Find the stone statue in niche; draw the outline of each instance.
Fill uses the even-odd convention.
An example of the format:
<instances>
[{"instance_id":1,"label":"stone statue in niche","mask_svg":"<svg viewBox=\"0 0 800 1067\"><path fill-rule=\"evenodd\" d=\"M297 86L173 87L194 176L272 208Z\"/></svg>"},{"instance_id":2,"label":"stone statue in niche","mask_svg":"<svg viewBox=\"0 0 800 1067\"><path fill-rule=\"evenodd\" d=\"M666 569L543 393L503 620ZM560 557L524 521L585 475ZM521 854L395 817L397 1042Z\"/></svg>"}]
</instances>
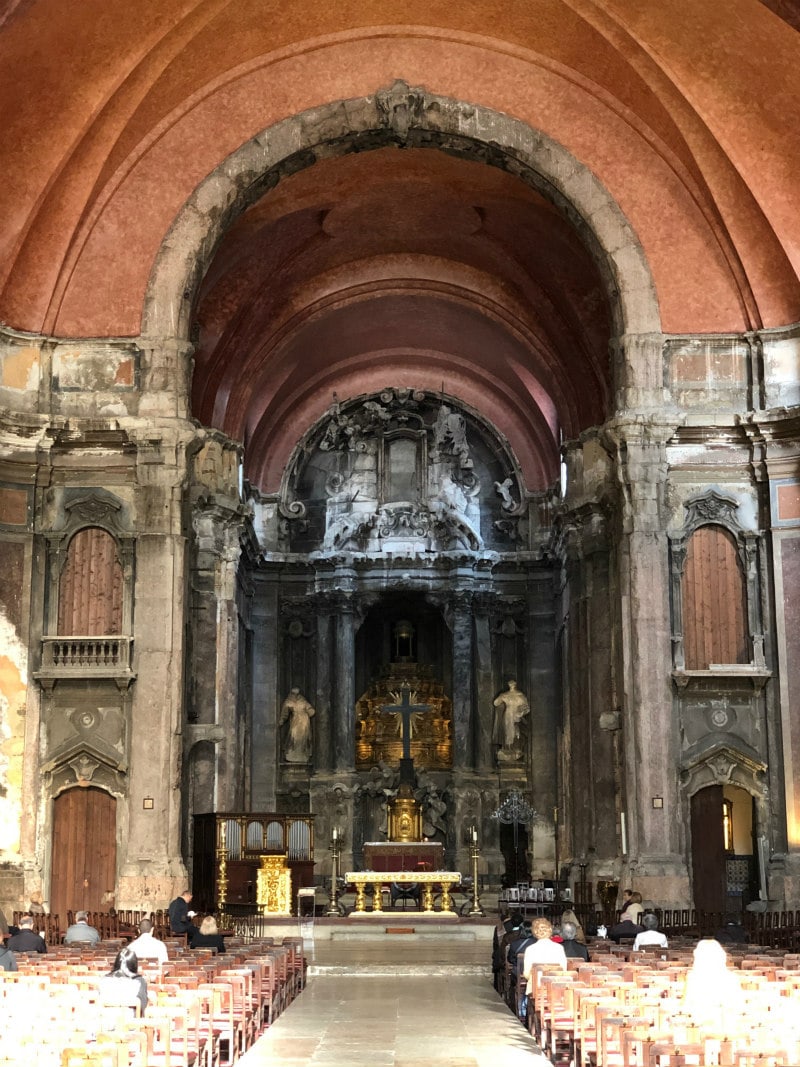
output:
<instances>
[{"instance_id":1,"label":"stone statue in niche","mask_svg":"<svg viewBox=\"0 0 800 1067\"><path fill-rule=\"evenodd\" d=\"M289 721L288 735L285 750L285 760L290 763L307 763L311 757L312 747L312 735L311 720L315 713L315 709L306 699L297 687L292 687L289 694L283 703L280 716L280 726Z\"/></svg>"},{"instance_id":2,"label":"stone statue in niche","mask_svg":"<svg viewBox=\"0 0 800 1067\"><path fill-rule=\"evenodd\" d=\"M503 482L495 481L494 486L497 493L501 498L501 506L504 511L513 512L517 507L517 502L512 498L511 491L514 485L514 479L508 476Z\"/></svg>"},{"instance_id":3,"label":"stone statue in niche","mask_svg":"<svg viewBox=\"0 0 800 1067\"><path fill-rule=\"evenodd\" d=\"M529 713L530 709L528 701L524 693L517 686L517 682L511 678L508 682L508 689L500 694L494 701L495 714L493 740L499 747L497 755L498 762L514 762L522 759L521 722Z\"/></svg>"},{"instance_id":4,"label":"stone statue in niche","mask_svg":"<svg viewBox=\"0 0 800 1067\"><path fill-rule=\"evenodd\" d=\"M466 421L461 413L453 412L449 406L441 403L434 430L434 446L440 453L454 455L461 469L471 469L473 465L466 436Z\"/></svg>"}]
</instances>

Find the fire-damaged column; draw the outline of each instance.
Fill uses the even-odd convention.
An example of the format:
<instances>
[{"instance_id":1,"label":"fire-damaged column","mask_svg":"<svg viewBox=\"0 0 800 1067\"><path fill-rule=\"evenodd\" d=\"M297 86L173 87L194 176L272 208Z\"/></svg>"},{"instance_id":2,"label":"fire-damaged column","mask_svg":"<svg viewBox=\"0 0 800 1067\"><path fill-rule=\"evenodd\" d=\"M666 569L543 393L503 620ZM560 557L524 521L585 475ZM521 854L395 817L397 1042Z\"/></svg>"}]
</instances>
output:
<instances>
[{"instance_id":1,"label":"fire-damaged column","mask_svg":"<svg viewBox=\"0 0 800 1067\"><path fill-rule=\"evenodd\" d=\"M764 450L769 478L769 502L772 549L775 572L775 618L767 626L775 632L777 674L781 687L767 691L769 723L769 823L761 829L766 853L771 850L769 865L765 864L770 899L796 900L800 894L800 773L800 716L796 713L800 702L800 644L797 639L800 622L800 471L800 418L796 407L777 409L770 418L763 416L748 430ZM794 347L800 350L800 340L794 337ZM777 364L780 356L777 351L771 358ZM778 770L784 767L783 782ZM769 612L768 600L764 614Z\"/></svg>"},{"instance_id":2,"label":"fire-damaged column","mask_svg":"<svg viewBox=\"0 0 800 1067\"><path fill-rule=\"evenodd\" d=\"M236 810L243 804L245 783L244 723L239 721L239 602L237 572L241 552L240 543L247 510L240 504L237 485L238 457L235 445L216 434L205 442L194 461L193 509L192 520L194 540L190 577L190 609L192 620L185 762L186 785L195 810ZM195 756L203 754L209 743L216 745L215 773L212 781L205 782L206 774L200 773L208 795L202 796L201 783L193 780Z\"/></svg>"},{"instance_id":3,"label":"fire-damaged column","mask_svg":"<svg viewBox=\"0 0 800 1067\"><path fill-rule=\"evenodd\" d=\"M678 789L678 736L673 712L669 558L666 530L668 523L666 494L668 467L665 447L675 427L655 419L618 418L604 428L604 442L615 462L615 476L621 487L617 597L622 647L615 658L621 664L619 697L624 741L624 794L622 804L621 846L629 881L634 881L644 896L667 903L684 901L689 897L688 874L680 839L682 823Z\"/></svg>"},{"instance_id":4,"label":"fire-damaged column","mask_svg":"<svg viewBox=\"0 0 800 1067\"><path fill-rule=\"evenodd\" d=\"M617 757L615 736L621 721L614 701L611 596L611 564L608 519L602 507L583 498L585 466L593 466L595 474L609 471L608 458L595 440L583 440L579 456L571 456L572 507L560 519L559 549L562 560L562 615L564 622L562 637L565 683L564 704L564 794L562 820L571 830L568 848L572 861L588 864L590 877L611 878L621 842L617 817Z\"/></svg>"},{"instance_id":5,"label":"fire-damaged column","mask_svg":"<svg viewBox=\"0 0 800 1067\"><path fill-rule=\"evenodd\" d=\"M337 771L352 772L355 766L355 633L359 620L353 593L342 592L335 600L334 669L334 702L332 719L333 735L334 765Z\"/></svg>"}]
</instances>

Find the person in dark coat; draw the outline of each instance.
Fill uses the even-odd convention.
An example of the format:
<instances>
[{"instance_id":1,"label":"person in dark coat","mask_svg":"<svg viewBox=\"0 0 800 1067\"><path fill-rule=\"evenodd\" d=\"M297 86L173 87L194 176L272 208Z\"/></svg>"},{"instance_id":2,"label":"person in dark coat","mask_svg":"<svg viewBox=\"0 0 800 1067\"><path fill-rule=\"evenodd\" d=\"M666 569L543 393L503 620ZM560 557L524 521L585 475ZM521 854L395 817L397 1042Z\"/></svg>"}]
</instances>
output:
<instances>
[{"instance_id":1,"label":"person in dark coat","mask_svg":"<svg viewBox=\"0 0 800 1067\"><path fill-rule=\"evenodd\" d=\"M587 946L577 940L578 929L575 923L568 921L563 921L561 929L562 941L565 954L568 958L577 958L589 962L589 955Z\"/></svg>"},{"instance_id":2,"label":"person in dark coat","mask_svg":"<svg viewBox=\"0 0 800 1067\"><path fill-rule=\"evenodd\" d=\"M10 937L6 943L6 947L16 953L47 953L47 946L44 940L34 929L34 919L28 915L20 920L18 933Z\"/></svg>"},{"instance_id":3,"label":"person in dark coat","mask_svg":"<svg viewBox=\"0 0 800 1067\"><path fill-rule=\"evenodd\" d=\"M189 946L192 946L194 938L198 932L197 928L193 922L194 913L189 910L189 905L192 899L192 894L190 890L186 890L169 904L168 914L171 932L175 934L186 934Z\"/></svg>"}]
</instances>

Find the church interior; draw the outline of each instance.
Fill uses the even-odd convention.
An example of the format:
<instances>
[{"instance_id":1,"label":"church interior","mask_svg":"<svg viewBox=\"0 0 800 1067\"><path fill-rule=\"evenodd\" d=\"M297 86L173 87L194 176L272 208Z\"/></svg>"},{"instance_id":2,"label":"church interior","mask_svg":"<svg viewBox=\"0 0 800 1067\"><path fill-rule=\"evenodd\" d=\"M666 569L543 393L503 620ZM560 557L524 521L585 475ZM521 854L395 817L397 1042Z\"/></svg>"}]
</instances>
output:
<instances>
[{"instance_id":1,"label":"church interior","mask_svg":"<svg viewBox=\"0 0 800 1067\"><path fill-rule=\"evenodd\" d=\"M404 870L379 864L409 848L418 867L472 876L486 904L521 883L570 898L634 885L654 906L734 916L800 907L800 123L800 20L792 0L529 0L385 3L248 0L10 0L0 13L0 154L0 907L7 912L162 908L185 888L235 914L265 907L259 872L271 855L290 860L291 884L277 911L294 911L299 888L316 888L326 907L346 873Z\"/></svg>"}]
</instances>

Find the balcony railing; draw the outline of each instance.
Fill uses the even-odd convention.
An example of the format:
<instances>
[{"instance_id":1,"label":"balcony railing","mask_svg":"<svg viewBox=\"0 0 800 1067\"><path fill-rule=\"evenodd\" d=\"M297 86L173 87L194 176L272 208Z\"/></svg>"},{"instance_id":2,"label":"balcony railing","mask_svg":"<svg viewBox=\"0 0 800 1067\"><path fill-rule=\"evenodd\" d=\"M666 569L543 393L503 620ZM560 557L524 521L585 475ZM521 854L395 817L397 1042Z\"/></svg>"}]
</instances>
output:
<instances>
[{"instance_id":1,"label":"balcony railing","mask_svg":"<svg viewBox=\"0 0 800 1067\"><path fill-rule=\"evenodd\" d=\"M132 669L133 637L118 635L93 636L46 636L42 638L42 666L35 676L45 685L51 684L58 680L82 678L112 678L120 685L128 685L136 677Z\"/></svg>"}]
</instances>

